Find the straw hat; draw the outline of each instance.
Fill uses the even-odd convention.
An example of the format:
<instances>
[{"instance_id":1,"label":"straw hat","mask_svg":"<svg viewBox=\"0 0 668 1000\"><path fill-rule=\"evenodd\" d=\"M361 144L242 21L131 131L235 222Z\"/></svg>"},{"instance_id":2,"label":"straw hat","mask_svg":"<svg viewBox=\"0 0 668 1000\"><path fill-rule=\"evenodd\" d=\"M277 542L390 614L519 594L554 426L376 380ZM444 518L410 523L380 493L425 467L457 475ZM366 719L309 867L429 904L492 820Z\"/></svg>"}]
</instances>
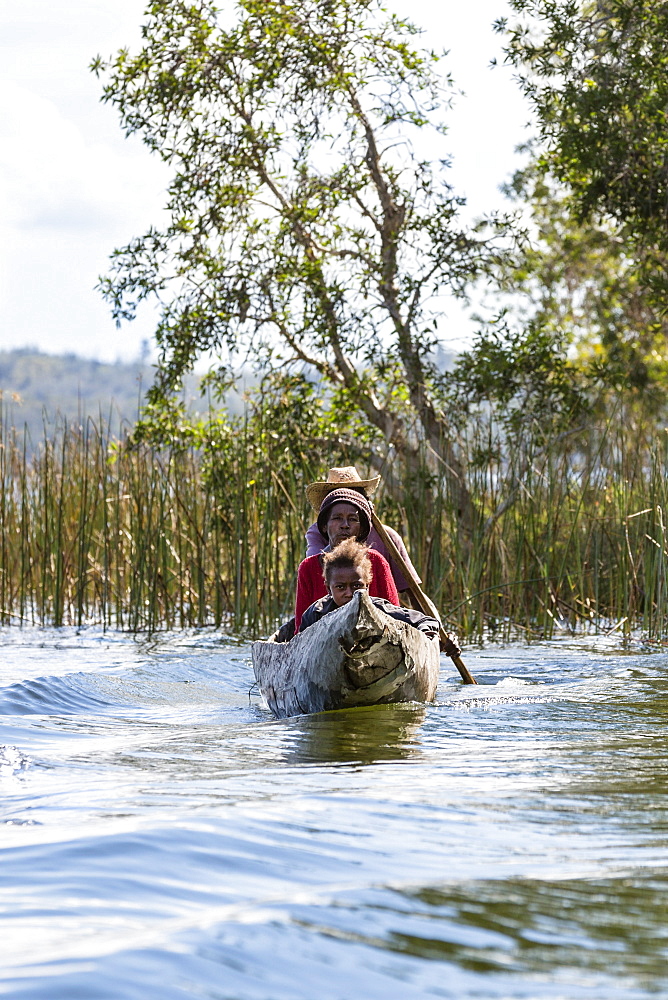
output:
<instances>
[{"instance_id":1,"label":"straw hat","mask_svg":"<svg viewBox=\"0 0 668 1000\"><path fill-rule=\"evenodd\" d=\"M359 476L355 467L343 467L339 468L331 468L328 473L327 480L311 483L306 489L306 496L313 510L317 514L326 495L335 489L345 488L350 489L364 489L369 496L376 491L381 479L379 475L368 480L362 480Z\"/></svg>"}]
</instances>

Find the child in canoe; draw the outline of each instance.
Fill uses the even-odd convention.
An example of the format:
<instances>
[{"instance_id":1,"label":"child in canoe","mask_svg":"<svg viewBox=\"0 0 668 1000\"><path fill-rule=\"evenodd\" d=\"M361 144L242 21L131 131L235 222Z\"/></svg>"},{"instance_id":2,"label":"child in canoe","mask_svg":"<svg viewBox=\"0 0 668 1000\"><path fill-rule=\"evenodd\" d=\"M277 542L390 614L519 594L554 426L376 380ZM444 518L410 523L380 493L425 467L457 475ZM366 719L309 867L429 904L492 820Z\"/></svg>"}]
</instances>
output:
<instances>
[{"instance_id":1,"label":"child in canoe","mask_svg":"<svg viewBox=\"0 0 668 1000\"><path fill-rule=\"evenodd\" d=\"M323 576L324 557L345 541L353 540L366 544L372 523L372 510L368 500L355 491L341 488L329 492L321 503L317 520L318 529L327 545L321 552L305 558L298 567L295 607L295 630L299 631L303 614L311 604L320 598L329 596ZM369 586L371 597L378 597L398 606L400 601L388 561L378 552L363 545L372 567L372 575Z\"/></svg>"},{"instance_id":2,"label":"child in canoe","mask_svg":"<svg viewBox=\"0 0 668 1000\"><path fill-rule=\"evenodd\" d=\"M373 574L372 566L368 548L360 543L354 538L349 538L340 542L332 549L322 555L323 573L327 594L312 603L302 614L299 631L303 631L324 616L349 602L358 590L368 590ZM435 618L425 615L419 611L398 606L380 597L371 597L372 603L392 618L405 622L423 632L431 638L439 636L439 623Z\"/></svg>"}]
</instances>

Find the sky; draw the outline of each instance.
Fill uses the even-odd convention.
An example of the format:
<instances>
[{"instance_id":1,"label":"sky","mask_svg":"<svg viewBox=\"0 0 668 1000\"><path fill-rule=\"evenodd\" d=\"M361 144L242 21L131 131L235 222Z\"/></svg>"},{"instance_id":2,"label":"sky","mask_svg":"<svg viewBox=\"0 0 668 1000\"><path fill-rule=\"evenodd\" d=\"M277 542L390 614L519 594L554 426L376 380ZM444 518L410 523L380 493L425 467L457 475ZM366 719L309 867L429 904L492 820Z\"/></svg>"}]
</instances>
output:
<instances>
[{"instance_id":1,"label":"sky","mask_svg":"<svg viewBox=\"0 0 668 1000\"><path fill-rule=\"evenodd\" d=\"M96 286L112 251L160 221L169 170L134 137L125 140L113 109L100 103L101 83L87 68L95 55L109 56L121 47L138 48L145 0L22 0L0 6L0 349L35 347L50 353L74 353L104 361L132 361L140 356L144 340L151 344L157 313L146 307L136 320L117 329ZM514 148L527 138L528 112L508 66L489 67L494 56L501 62L501 44L490 25L506 12L505 0L410 0L389 0L390 7L425 29L424 45L450 51L443 65L464 93L448 116L448 144L453 160L450 182L468 200L468 212L474 216L504 206L498 188L520 162ZM445 341L455 349L465 346L473 331L466 312L455 306L448 310Z\"/></svg>"}]
</instances>

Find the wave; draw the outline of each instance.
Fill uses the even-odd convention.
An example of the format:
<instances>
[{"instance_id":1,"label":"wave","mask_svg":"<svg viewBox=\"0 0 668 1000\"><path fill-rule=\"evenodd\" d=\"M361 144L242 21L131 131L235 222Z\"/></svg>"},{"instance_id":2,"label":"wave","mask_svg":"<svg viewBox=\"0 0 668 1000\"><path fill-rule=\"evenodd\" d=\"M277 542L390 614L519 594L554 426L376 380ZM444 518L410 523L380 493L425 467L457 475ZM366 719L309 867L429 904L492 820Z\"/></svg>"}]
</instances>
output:
<instances>
[{"instance_id":1,"label":"wave","mask_svg":"<svg viewBox=\"0 0 668 1000\"><path fill-rule=\"evenodd\" d=\"M46 676L24 681L11 685L0 692L0 715L32 714L47 715L77 714L104 711L110 708L110 702L85 686L81 681L88 675L76 674L68 677Z\"/></svg>"},{"instance_id":2,"label":"wave","mask_svg":"<svg viewBox=\"0 0 668 1000\"><path fill-rule=\"evenodd\" d=\"M28 767L30 762L30 758L20 751L17 747L10 745L0 744L0 777L6 777L21 771Z\"/></svg>"}]
</instances>

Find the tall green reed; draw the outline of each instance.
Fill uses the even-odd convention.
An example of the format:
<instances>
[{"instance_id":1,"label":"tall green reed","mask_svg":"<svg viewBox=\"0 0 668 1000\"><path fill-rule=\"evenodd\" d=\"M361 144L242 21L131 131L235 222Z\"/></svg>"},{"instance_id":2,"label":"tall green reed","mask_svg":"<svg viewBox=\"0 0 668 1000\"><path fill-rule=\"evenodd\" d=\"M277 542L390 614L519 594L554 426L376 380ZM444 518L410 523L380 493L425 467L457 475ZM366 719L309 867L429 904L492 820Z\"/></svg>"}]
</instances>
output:
<instances>
[{"instance_id":1,"label":"tall green reed","mask_svg":"<svg viewBox=\"0 0 668 1000\"><path fill-rule=\"evenodd\" d=\"M297 567L304 553L304 533L313 516L304 501L305 487L333 465L354 464L366 475L358 457L336 443L287 442L260 413L233 426L221 420L194 447L127 447L112 440L102 419L46 423L40 442L0 418L0 622L83 626L86 622L141 632L211 625L242 635L265 634L292 612ZM469 428L461 443L476 513L472 536L463 536L430 453L408 474L392 463L401 484L392 495L378 491L378 514L402 533L425 587L450 624L469 639L539 637L586 628L628 634L634 629L660 641L668 636L668 442L631 434L620 420L581 442L522 439L507 458L491 421Z\"/></svg>"}]
</instances>

